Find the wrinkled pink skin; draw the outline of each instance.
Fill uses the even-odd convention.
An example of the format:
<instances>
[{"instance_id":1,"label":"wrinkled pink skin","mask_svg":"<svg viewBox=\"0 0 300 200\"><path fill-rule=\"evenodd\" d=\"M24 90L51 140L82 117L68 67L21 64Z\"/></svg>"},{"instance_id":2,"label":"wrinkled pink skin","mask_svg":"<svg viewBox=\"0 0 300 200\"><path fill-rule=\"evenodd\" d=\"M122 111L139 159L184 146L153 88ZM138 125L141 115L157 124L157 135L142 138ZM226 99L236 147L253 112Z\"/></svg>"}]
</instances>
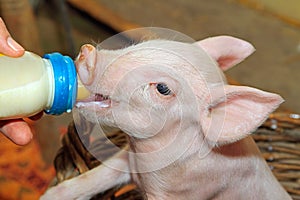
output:
<instances>
[{"instance_id":1,"label":"wrinkled pink skin","mask_svg":"<svg viewBox=\"0 0 300 200\"><path fill-rule=\"evenodd\" d=\"M130 152L141 153L153 152L167 145L170 140L174 139L169 149L158 154L141 157L121 152L109 160L107 165L103 165L77 177L66 181L48 190L41 199L87 199L95 194L122 183L132 180L145 192L145 199L161 200L166 199L257 199L276 200L291 199L272 174L250 135L283 100L280 96L249 87L228 85L221 72L228 69L248 57L255 50L250 44L242 40L226 36L207 38L194 44L185 45L168 41L151 41L116 51L96 50L92 45L84 45L76 62L77 69L82 82L93 92L111 96L111 102L107 103L108 107L98 107L96 113L100 122L110 126L117 126L129 134ZM160 95L155 86L160 82L164 82L172 89L172 95ZM84 114L88 120L93 121L89 114L91 107L95 106L94 102L84 102L79 105L87 110ZM181 55L188 60L196 59L192 64L201 64L200 71L190 65L183 62L177 55ZM169 158L175 158L179 153L184 153L172 163L164 163ZM155 68L160 65L169 66L171 70L163 68ZM202 72L208 73L199 79L199 77ZM148 68L141 68L147 64ZM183 152L177 149L185 149ZM200 61L195 58L196 54ZM128 80L125 75L129 74Z\"/></svg>"}]
</instances>

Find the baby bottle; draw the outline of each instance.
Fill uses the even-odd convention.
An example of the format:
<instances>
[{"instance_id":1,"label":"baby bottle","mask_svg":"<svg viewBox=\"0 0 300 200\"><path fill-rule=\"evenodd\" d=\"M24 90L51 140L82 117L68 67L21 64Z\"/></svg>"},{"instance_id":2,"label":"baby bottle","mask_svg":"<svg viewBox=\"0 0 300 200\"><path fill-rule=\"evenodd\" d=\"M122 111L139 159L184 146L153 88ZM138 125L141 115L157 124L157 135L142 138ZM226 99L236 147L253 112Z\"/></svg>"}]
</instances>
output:
<instances>
[{"instance_id":1,"label":"baby bottle","mask_svg":"<svg viewBox=\"0 0 300 200\"><path fill-rule=\"evenodd\" d=\"M70 112L76 102L76 98L86 98L90 93L85 89L77 78L76 70L73 61L70 57L61 55L60 53L55 53L47 54L42 58L35 54L27 51L22 57L17 58L13 58L6 56L0 54L0 120L19 118L28 117L38 113L43 110L48 114L58 115L66 112Z\"/></svg>"}]
</instances>

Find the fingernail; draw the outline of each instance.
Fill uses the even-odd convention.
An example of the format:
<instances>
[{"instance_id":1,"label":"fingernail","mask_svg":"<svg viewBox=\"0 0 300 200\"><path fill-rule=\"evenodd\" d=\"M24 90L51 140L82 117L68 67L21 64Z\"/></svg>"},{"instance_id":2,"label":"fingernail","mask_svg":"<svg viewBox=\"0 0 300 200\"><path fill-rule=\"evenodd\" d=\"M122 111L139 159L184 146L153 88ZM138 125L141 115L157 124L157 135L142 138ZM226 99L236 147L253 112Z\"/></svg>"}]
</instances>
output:
<instances>
[{"instance_id":1,"label":"fingernail","mask_svg":"<svg viewBox=\"0 0 300 200\"><path fill-rule=\"evenodd\" d=\"M7 39L7 44L15 51L22 51L25 49L23 47L12 38L9 36Z\"/></svg>"}]
</instances>

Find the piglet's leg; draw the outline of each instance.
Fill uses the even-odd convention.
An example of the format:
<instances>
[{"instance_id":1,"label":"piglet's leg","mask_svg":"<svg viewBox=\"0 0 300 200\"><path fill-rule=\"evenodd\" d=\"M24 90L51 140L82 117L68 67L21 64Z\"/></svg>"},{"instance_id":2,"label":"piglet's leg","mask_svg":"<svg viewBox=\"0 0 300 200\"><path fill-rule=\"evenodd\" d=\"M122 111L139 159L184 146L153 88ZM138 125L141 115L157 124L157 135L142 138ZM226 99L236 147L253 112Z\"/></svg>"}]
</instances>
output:
<instances>
[{"instance_id":1,"label":"piglet's leg","mask_svg":"<svg viewBox=\"0 0 300 200\"><path fill-rule=\"evenodd\" d=\"M108 160L103 164L75 178L70 179L63 182L58 185L47 190L45 194L39 199L44 200L69 200L73 199L82 200L89 199L93 196L99 193L111 188L115 186L129 181L130 177L128 163L128 157L126 151L122 151L113 157Z\"/></svg>"}]
</instances>

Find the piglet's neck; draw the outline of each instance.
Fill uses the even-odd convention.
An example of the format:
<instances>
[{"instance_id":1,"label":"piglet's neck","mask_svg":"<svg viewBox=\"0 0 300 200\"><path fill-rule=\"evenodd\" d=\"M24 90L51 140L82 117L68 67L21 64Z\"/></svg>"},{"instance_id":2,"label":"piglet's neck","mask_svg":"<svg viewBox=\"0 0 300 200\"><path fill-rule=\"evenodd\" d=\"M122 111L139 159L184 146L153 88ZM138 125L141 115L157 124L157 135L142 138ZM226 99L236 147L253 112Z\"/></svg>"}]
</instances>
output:
<instances>
[{"instance_id":1,"label":"piglet's neck","mask_svg":"<svg viewBox=\"0 0 300 200\"><path fill-rule=\"evenodd\" d=\"M174 163L164 168L151 172L139 174L139 178L136 178L136 181L145 192L149 199L185 199L247 199L267 199L284 200L290 198L272 174L264 159L260 155L260 153L252 138L249 137L232 144L214 148L206 157L200 159L199 153L195 151L193 146L185 153L189 155L184 155ZM156 160L151 162L160 162Z\"/></svg>"},{"instance_id":2,"label":"piglet's neck","mask_svg":"<svg viewBox=\"0 0 300 200\"><path fill-rule=\"evenodd\" d=\"M149 138L145 139L130 138L131 150L136 153L146 154L148 156L136 156L135 158L138 163L141 162L145 163L146 167L151 163L156 162L158 163L157 169L165 168L167 166L173 163L186 158L195 153L199 153L201 146L201 152L209 152L208 146L203 143L203 139L196 128L192 126L186 127L184 131L178 131L178 127L173 126L167 130L169 131L163 130L154 136Z\"/></svg>"},{"instance_id":3,"label":"piglet's neck","mask_svg":"<svg viewBox=\"0 0 300 200\"><path fill-rule=\"evenodd\" d=\"M216 185L221 186L214 199L266 199L282 200L291 199L289 196L273 175L267 164L261 155L254 141L250 136L244 139L229 145L227 145L214 149L206 159L209 165L214 166L208 169L207 174L213 175L210 177L204 177Z\"/></svg>"}]
</instances>

